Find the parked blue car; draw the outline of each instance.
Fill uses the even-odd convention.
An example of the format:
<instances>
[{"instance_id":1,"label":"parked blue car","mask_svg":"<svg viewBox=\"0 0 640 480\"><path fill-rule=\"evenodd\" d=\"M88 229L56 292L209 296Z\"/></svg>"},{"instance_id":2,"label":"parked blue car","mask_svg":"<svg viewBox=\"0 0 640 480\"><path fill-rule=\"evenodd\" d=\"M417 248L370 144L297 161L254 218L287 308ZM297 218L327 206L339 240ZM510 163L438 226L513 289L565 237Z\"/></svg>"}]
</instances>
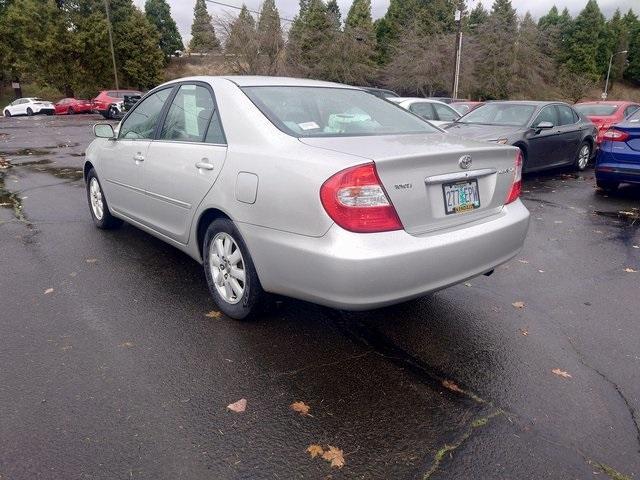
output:
<instances>
[{"instance_id":1,"label":"parked blue car","mask_svg":"<svg viewBox=\"0 0 640 480\"><path fill-rule=\"evenodd\" d=\"M605 132L597 156L595 171L597 186L606 191L615 191L621 183L627 183L640 184L640 110L622 122L615 125Z\"/></svg>"}]
</instances>

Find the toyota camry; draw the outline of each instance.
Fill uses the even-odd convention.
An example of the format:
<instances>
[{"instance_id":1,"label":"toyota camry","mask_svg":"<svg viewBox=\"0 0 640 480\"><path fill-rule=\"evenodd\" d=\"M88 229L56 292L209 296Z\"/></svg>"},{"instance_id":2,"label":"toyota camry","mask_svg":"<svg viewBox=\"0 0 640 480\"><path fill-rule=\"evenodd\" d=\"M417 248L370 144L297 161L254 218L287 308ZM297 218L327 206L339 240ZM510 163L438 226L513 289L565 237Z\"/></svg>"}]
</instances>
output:
<instances>
[{"instance_id":1,"label":"toyota camry","mask_svg":"<svg viewBox=\"0 0 640 480\"><path fill-rule=\"evenodd\" d=\"M522 156L519 148L471 141L443 132L415 115L358 88L311 80L251 76L185 78L161 85L141 99L114 130L108 123L94 126L95 139L87 150L84 172L91 215L98 228L116 228L125 221L173 245L201 263L214 301L226 315L240 320L259 310L269 292L343 309L364 310L402 302L492 271L519 253L528 230L529 213L520 200Z\"/></svg>"}]
</instances>

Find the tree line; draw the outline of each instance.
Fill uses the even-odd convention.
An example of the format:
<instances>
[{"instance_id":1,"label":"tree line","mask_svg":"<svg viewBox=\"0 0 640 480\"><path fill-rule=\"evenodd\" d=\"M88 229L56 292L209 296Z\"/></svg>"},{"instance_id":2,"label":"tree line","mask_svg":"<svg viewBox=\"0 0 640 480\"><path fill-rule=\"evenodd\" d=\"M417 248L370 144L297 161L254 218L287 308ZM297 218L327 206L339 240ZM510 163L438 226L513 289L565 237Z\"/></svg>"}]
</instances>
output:
<instances>
[{"instance_id":1,"label":"tree line","mask_svg":"<svg viewBox=\"0 0 640 480\"><path fill-rule=\"evenodd\" d=\"M456 32L455 10L461 10L462 58L460 85L462 96L485 99L561 97L572 101L582 97L605 76L613 53L611 80L640 85L640 21L634 11L616 12L607 20L595 0L590 0L576 17L555 7L536 21L528 12L520 16L509 0L496 0L488 10L480 2L469 12L463 0L391 0L385 16L373 22L370 0L354 0L344 19L336 0L300 0L300 8L286 32L274 0L264 0L258 12L251 12L244 4L237 15L211 18L205 0L196 0L188 52L200 54L218 53L229 73L302 76L360 85L379 85L393 88L403 94L440 95L451 93ZM0 81L28 80L71 94L88 96L113 83L113 69L109 44L109 29L104 0L0 0ZM146 90L163 81L163 70L177 50L185 50L166 0L147 0L143 13L129 0L108 0L118 72L122 85Z\"/></svg>"}]
</instances>

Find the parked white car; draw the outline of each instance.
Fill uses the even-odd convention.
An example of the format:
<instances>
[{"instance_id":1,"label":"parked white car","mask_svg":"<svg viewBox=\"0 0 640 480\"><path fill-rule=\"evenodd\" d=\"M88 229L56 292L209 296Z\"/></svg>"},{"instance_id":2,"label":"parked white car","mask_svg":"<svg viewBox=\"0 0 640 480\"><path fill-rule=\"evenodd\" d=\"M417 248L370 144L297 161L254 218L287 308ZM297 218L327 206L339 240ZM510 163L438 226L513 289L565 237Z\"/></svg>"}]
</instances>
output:
<instances>
[{"instance_id":1,"label":"parked white car","mask_svg":"<svg viewBox=\"0 0 640 480\"><path fill-rule=\"evenodd\" d=\"M38 114L54 115L55 109L53 103L36 97L30 97L28 98L20 98L8 105L3 110L4 116L8 117L20 115L26 115L30 116Z\"/></svg>"},{"instance_id":2,"label":"parked white car","mask_svg":"<svg viewBox=\"0 0 640 480\"><path fill-rule=\"evenodd\" d=\"M441 127L448 125L458 120L461 116L455 109L440 101L416 97L399 97L395 98L388 98L388 100L398 104L398 105L427 120L434 125Z\"/></svg>"}]
</instances>

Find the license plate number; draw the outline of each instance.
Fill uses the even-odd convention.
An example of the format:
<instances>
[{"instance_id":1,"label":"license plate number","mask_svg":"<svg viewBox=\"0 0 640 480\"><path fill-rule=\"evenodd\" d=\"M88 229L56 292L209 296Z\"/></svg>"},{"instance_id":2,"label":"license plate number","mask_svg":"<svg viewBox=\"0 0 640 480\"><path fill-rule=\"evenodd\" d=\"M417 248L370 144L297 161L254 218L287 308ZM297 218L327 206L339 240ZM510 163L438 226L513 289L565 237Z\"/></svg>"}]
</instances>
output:
<instances>
[{"instance_id":1,"label":"license plate number","mask_svg":"<svg viewBox=\"0 0 640 480\"><path fill-rule=\"evenodd\" d=\"M473 179L452 183L447 183L443 184L443 189L445 208L446 215L452 214L463 213L471 211L480 207L480 200L477 180Z\"/></svg>"}]
</instances>

